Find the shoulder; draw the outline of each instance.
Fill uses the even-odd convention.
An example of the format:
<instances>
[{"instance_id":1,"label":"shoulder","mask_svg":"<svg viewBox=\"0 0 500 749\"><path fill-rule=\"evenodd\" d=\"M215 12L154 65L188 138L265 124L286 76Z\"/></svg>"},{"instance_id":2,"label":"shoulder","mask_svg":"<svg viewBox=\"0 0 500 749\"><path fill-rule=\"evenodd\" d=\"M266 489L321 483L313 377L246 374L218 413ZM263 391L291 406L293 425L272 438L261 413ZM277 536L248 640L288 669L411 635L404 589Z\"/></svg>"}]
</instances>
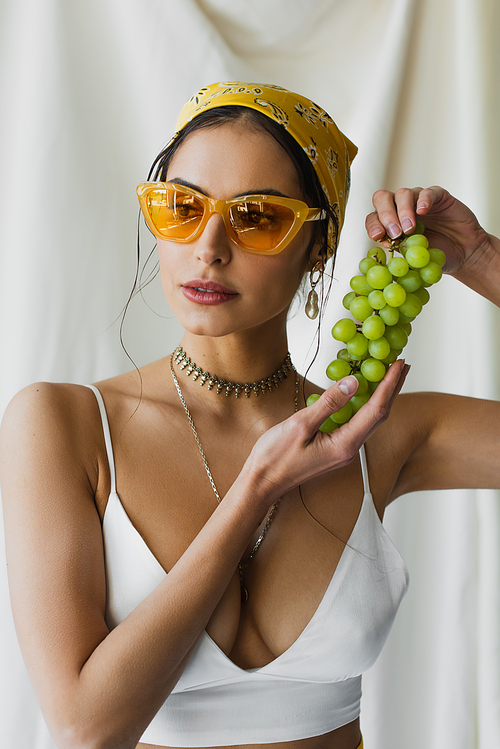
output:
<instances>
[{"instance_id":1,"label":"shoulder","mask_svg":"<svg viewBox=\"0 0 500 749\"><path fill-rule=\"evenodd\" d=\"M38 382L26 387L16 394L9 404L4 414L0 430L0 447L2 487L5 491L5 496L9 495L9 486L22 491L23 484L30 492L36 483L49 485L58 481L70 479L86 489L94 490L97 485L103 439L98 407L94 393L88 387L67 383Z\"/></svg>"},{"instance_id":2,"label":"shoulder","mask_svg":"<svg viewBox=\"0 0 500 749\"><path fill-rule=\"evenodd\" d=\"M38 382L25 387L15 395L8 405L3 418L1 429L3 434L7 433L11 437L25 433L41 437L40 429L46 437L47 432L69 428L80 413L88 413L88 406L95 401L95 397L90 388L84 386L65 383Z\"/></svg>"}]
</instances>

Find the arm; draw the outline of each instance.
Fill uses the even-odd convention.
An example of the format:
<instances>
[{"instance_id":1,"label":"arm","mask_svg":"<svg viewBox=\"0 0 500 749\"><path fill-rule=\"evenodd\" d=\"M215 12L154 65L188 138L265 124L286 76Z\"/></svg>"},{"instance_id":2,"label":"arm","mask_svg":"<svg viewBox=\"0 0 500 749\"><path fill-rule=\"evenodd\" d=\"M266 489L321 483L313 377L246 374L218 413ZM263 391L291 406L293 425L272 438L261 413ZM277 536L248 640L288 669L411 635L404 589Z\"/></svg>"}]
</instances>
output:
<instances>
[{"instance_id":1,"label":"arm","mask_svg":"<svg viewBox=\"0 0 500 749\"><path fill-rule=\"evenodd\" d=\"M99 467L95 446L102 438L92 425L91 393L74 386L36 385L18 394L7 410L1 432L2 479L10 586L15 619L22 651L47 722L59 747L73 749L115 747L134 748L148 724L173 688L191 652L236 571L237 564L259 522L275 499L304 480L350 462L365 438L385 418L405 376L401 365L393 366L364 413L358 413L346 428L328 436L316 431L326 416L344 405L350 397L334 384L312 408L305 409L272 429L257 442L242 471L224 499L160 585L110 633L104 620L105 584L101 529L94 501Z\"/></svg>"},{"instance_id":2,"label":"arm","mask_svg":"<svg viewBox=\"0 0 500 749\"><path fill-rule=\"evenodd\" d=\"M389 488L390 500L406 492L427 489L466 488L500 488L500 430L500 404L485 400L433 393L416 393L403 396L394 408L390 419L377 434L377 447L372 443L370 449L380 454L379 460L391 459L383 443L398 455L397 478L393 486ZM383 190L374 194L373 203L376 210L367 217L366 225L369 236L378 240L388 234L394 237L413 230L418 216L423 220L431 246L440 247L447 255L445 271L500 306L500 241L483 230L473 213L441 187L400 189L394 194Z\"/></svg>"}]
</instances>

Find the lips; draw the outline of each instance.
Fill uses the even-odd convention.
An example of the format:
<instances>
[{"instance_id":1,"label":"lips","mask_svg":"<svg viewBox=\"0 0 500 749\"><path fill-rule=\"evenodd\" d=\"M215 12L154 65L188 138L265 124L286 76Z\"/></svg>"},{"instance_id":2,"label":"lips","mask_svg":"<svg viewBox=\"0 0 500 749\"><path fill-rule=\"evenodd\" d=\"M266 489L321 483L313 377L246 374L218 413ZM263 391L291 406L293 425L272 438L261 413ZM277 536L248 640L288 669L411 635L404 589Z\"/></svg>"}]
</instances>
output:
<instances>
[{"instance_id":1,"label":"lips","mask_svg":"<svg viewBox=\"0 0 500 749\"><path fill-rule=\"evenodd\" d=\"M228 302L234 299L238 296L237 292L216 282L200 279L195 279L183 284L181 288L184 295L189 300L199 304L210 305L214 305Z\"/></svg>"}]
</instances>

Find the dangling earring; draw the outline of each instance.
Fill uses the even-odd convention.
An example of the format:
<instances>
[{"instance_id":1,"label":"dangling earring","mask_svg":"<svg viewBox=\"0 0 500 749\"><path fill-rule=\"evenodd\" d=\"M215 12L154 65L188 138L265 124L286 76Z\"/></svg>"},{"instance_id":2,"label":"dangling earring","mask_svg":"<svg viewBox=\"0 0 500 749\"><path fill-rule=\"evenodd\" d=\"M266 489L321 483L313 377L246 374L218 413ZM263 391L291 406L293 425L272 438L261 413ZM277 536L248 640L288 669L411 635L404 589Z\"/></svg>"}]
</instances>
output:
<instances>
[{"instance_id":1,"label":"dangling earring","mask_svg":"<svg viewBox=\"0 0 500 749\"><path fill-rule=\"evenodd\" d=\"M313 320L317 317L319 312L318 297L315 287L321 279L323 274L322 262L319 262L311 269L309 278L311 289L309 293L305 307L305 313L309 319ZM314 273L318 273L318 277L314 281Z\"/></svg>"}]
</instances>

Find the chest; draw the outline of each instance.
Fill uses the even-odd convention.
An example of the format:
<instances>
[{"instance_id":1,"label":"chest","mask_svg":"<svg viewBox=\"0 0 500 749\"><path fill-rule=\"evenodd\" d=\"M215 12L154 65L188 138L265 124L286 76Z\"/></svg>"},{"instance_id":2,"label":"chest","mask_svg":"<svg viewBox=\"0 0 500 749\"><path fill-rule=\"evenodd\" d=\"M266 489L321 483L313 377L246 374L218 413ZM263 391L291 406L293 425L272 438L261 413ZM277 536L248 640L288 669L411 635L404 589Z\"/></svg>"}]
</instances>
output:
<instances>
[{"instance_id":1,"label":"chest","mask_svg":"<svg viewBox=\"0 0 500 749\"><path fill-rule=\"evenodd\" d=\"M244 572L244 581L250 595L247 603L241 606L239 576L236 570L207 627L207 632L216 647L242 667L249 668L265 665L286 652L301 636L319 611L338 569L350 552L349 546L363 508L363 484L359 460L346 469L308 483L282 498L262 541ZM114 437L117 494L107 502L104 517L109 609L120 609L141 601L176 563L218 505L197 445L190 432L177 432L174 425L167 438L155 439L153 423L149 430L149 440ZM234 434L223 434L205 442L207 462L222 498L237 475L258 435L250 432L236 438ZM266 522L265 518L248 545L243 561L251 554ZM131 578L138 581L136 586L130 586ZM121 576L125 569L127 582Z\"/></svg>"}]
</instances>

